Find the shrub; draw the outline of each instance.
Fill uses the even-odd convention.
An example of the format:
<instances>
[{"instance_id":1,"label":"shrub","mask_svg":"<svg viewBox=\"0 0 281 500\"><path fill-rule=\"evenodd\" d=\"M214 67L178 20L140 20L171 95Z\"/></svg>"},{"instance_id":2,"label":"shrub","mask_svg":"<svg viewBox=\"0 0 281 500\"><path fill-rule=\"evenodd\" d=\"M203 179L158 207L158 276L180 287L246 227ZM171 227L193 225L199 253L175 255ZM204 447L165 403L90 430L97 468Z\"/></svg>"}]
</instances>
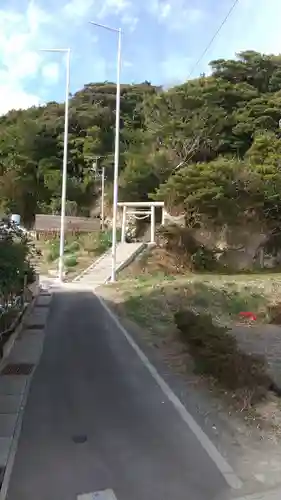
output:
<instances>
[{"instance_id":1,"label":"shrub","mask_svg":"<svg viewBox=\"0 0 281 500\"><path fill-rule=\"evenodd\" d=\"M54 239L49 242L49 250L47 254L47 260L48 262L52 262L56 260L59 256L59 248L60 244L59 239Z\"/></svg>"},{"instance_id":2,"label":"shrub","mask_svg":"<svg viewBox=\"0 0 281 500\"><path fill-rule=\"evenodd\" d=\"M80 247L80 242L77 240L73 241L72 241L66 244L65 249L65 253L73 253L79 251Z\"/></svg>"},{"instance_id":3,"label":"shrub","mask_svg":"<svg viewBox=\"0 0 281 500\"><path fill-rule=\"evenodd\" d=\"M94 253L96 248L97 242L97 234L93 232L94 233L89 233L81 237L81 244L86 252L90 253Z\"/></svg>"},{"instance_id":4,"label":"shrub","mask_svg":"<svg viewBox=\"0 0 281 500\"><path fill-rule=\"evenodd\" d=\"M111 247L112 241L112 236L111 231L105 231L107 232L102 232L98 233L98 236L96 242L96 248L95 250L97 255L99 255L105 252Z\"/></svg>"},{"instance_id":5,"label":"shrub","mask_svg":"<svg viewBox=\"0 0 281 500\"><path fill-rule=\"evenodd\" d=\"M103 232L97 232L89 233L83 237L83 241L82 243L84 250L89 253L93 253L96 255L100 255L105 252L111 247L112 241L112 234L111 229ZM117 241L120 241L121 237L121 232L118 228L117 233Z\"/></svg>"},{"instance_id":6,"label":"shrub","mask_svg":"<svg viewBox=\"0 0 281 500\"><path fill-rule=\"evenodd\" d=\"M6 296L10 296L19 294L22 292L24 283L27 275L28 282L33 281L34 275L34 271L31 265L30 260L33 254L33 247L30 243L26 235L21 231L12 223L8 223L0 222L0 293L4 302Z\"/></svg>"},{"instance_id":7,"label":"shrub","mask_svg":"<svg viewBox=\"0 0 281 500\"><path fill-rule=\"evenodd\" d=\"M174 224L169 224L171 225L161 227L158 231L158 236L163 245L168 251L172 251L174 255L178 255L185 259L185 264L189 266L192 271L209 271L220 270L222 266L218 260L218 255L222 252L218 249L210 249L198 242L195 237L192 229L178 226Z\"/></svg>"},{"instance_id":8,"label":"shrub","mask_svg":"<svg viewBox=\"0 0 281 500\"><path fill-rule=\"evenodd\" d=\"M175 323L181 334L181 338L188 346L190 353L195 360L196 368L200 373L210 375L226 388L232 390L241 390L246 389L251 391L251 401L255 402L265 395L272 382L266 372L265 360L259 356L246 354L239 349L236 339L229 333L227 328L220 326L214 324L210 315L204 314L196 314L189 310L181 310L174 314Z\"/></svg>"},{"instance_id":9,"label":"shrub","mask_svg":"<svg viewBox=\"0 0 281 500\"><path fill-rule=\"evenodd\" d=\"M67 268L71 268L76 266L78 264L78 260L76 255L69 255L65 260L65 265Z\"/></svg>"}]
</instances>

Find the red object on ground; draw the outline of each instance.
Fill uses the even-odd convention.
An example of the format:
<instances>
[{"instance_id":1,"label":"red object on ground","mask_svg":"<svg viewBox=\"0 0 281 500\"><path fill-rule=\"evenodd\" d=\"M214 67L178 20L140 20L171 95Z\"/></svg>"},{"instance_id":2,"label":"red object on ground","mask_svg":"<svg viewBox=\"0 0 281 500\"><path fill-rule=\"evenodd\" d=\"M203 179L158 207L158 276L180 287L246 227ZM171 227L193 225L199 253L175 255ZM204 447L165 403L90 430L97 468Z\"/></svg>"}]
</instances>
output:
<instances>
[{"instance_id":1,"label":"red object on ground","mask_svg":"<svg viewBox=\"0 0 281 500\"><path fill-rule=\"evenodd\" d=\"M257 320L257 316L254 313L250 312L240 312L239 315L241 317L247 318L252 320L255 321Z\"/></svg>"}]
</instances>

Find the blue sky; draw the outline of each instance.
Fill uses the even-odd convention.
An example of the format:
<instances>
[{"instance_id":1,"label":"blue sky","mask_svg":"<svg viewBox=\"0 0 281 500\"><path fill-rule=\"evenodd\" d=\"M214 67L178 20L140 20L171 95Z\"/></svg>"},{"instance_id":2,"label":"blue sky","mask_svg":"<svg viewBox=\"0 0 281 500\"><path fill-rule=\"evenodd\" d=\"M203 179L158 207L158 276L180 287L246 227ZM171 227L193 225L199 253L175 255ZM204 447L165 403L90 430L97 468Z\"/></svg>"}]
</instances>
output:
<instances>
[{"instance_id":1,"label":"blue sky","mask_svg":"<svg viewBox=\"0 0 281 500\"><path fill-rule=\"evenodd\" d=\"M117 38L115 34L92 26L87 22L91 20L115 27L121 27L123 31L122 81L131 83L149 80L153 83L169 86L186 80L191 69L229 9L234 0L1 0L0 15L0 114L12 108L26 107L50 100L64 100L64 76L63 55L42 53L38 48L71 47L71 91L74 92L89 82L115 80ZM208 72L208 61L222 57L233 57L239 50L250 49L273 53L281 53L281 0L241 0L211 48L193 73L194 77L203 71Z\"/></svg>"}]
</instances>

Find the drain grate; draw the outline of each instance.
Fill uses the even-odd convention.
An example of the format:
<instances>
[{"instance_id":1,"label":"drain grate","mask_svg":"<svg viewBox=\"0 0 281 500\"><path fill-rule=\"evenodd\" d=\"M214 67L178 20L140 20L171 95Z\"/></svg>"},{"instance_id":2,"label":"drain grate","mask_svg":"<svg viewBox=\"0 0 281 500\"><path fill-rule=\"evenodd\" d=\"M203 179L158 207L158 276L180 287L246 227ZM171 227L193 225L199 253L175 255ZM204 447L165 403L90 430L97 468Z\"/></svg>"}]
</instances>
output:
<instances>
[{"instance_id":1,"label":"drain grate","mask_svg":"<svg viewBox=\"0 0 281 500\"><path fill-rule=\"evenodd\" d=\"M28 375L32 372L34 365L29 363L11 363L6 365L2 371L2 375Z\"/></svg>"},{"instance_id":2,"label":"drain grate","mask_svg":"<svg viewBox=\"0 0 281 500\"><path fill-rule=\"evenodd\" d=\"M32 324L27 324L26 327L28 330L43 329L45 328L45 324L39 324L36 323Z\"/></svg>"},{"instance_id":3,"label":"drain grate","mask_svg":"<svg viewBox=\"0 0 281 500\"><path fill-rule=\"evenodd\" d=\"M35 308L46 308L50 306L49 302L48 304L46 304L43 303L43 304L38 303L40 304L35 304Z\"/></svg>"}]
</instances>

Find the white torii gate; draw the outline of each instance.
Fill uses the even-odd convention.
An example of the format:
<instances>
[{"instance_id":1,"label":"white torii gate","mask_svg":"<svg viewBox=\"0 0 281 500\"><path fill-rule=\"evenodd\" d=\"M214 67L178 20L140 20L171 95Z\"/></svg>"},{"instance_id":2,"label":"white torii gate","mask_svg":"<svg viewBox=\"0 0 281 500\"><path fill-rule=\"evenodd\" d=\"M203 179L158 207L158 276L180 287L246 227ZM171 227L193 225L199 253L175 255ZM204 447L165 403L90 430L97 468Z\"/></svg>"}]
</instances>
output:
<instances>
[{"instance_id":1,"label":"white torii gate","mask_svg":"<svg viewBox=\"0 0 281 500\"><path fill-rule=\"evenodd\" d=\"M158 207L162 208L162 225L164 225L165 217L164 202L159 201L157 202L150 201L145 202L118 202L118 207L123 207L122 222L121 242L124 243L126 238L126 223L127 215L143 215L147 216L150 215L151 223L151 239L150 243L155 243L155 208ZM128 211L128 208L132 209Z\"/></svg>"}]
</instances>

